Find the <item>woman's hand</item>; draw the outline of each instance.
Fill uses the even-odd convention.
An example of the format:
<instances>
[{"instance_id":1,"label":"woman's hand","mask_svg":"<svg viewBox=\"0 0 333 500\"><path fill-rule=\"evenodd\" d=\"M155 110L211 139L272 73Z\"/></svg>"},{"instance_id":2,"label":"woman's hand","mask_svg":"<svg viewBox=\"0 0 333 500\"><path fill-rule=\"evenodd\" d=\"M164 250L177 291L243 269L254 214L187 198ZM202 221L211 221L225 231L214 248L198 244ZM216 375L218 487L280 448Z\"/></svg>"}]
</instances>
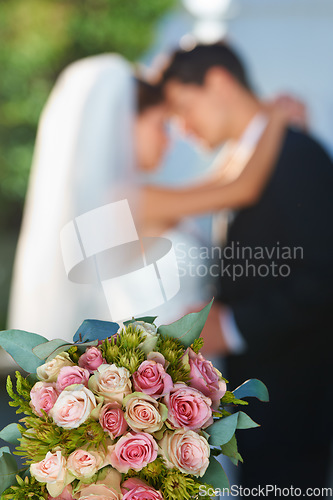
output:
<instances>
[{"instance_id":1,"label":"woman's hand","mask_svg":"<svg viewBox=\"0 0 333 500\"><path fill-rule=\"evenodd\" d=\"M296 126L305 131L308 129L308 123L307 108L305 103L299 99L293 96L286 94L280 94L272 100L267 103L268 110L275 114L279 114L280 118L288 125Z\"/></svg>"}]
</instances>

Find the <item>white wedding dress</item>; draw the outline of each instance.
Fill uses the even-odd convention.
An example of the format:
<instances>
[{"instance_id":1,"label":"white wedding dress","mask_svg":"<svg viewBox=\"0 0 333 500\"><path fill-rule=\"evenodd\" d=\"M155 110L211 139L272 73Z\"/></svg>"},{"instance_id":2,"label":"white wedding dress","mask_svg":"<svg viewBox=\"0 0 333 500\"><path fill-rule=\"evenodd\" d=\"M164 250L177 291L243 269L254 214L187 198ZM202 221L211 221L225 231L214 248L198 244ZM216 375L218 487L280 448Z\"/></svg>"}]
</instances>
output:
<instances>
[{"instance_id":1,"label":"white wedding dress","mask_svg":"<svg viewBox=\"0 0 333 500\"><path fill-rule=\"evenodd\" d=\"M85 59L71 65L60 75L43 112L40 122L22 226L15 263L10 302L9 327L38 333L50 339L59 338L70 340L82 321L87 318L111 320L109 309L101 286L75 283L69 280L65 272L60 246L60 232L67 223L78 216L103 205L127 197L134 215L139 194L140 181L134 158L133 128L135 111L135 84L131 68L125 60L116 55L102 55ZM180 291L174 298L152 311L141 311L159 315L158 324L166 323L179 318L204 299L202 281L186 274L180 278ZM198 245L197 239L179 227L164 235L176 244L182 243L183 249ZM181 264L187 269L195 264L186 252Z\"/></svg>"},{"instance_id":2,"label":"white wedding dress","mask_svg":"<svg viewBox=\"0 0 333 500\"><path fill-rule=\"evenodd\" d=\"M20 236L16 256L10 301L9 327L35 332L50 338L64 338L70 340L81 322L86 318L111 319L101 287L91 285L79 284L69 281L65 272L60 246L60 232L64 225L75 217L112 201L123 198L121 189L124 183L129 187L136 182L133 152L133 124L135 109L134 82L130 65L118 55L103 55L85 59L69 66L60 76L52 92L41 117Z\"/></svg>"}]
</instances>

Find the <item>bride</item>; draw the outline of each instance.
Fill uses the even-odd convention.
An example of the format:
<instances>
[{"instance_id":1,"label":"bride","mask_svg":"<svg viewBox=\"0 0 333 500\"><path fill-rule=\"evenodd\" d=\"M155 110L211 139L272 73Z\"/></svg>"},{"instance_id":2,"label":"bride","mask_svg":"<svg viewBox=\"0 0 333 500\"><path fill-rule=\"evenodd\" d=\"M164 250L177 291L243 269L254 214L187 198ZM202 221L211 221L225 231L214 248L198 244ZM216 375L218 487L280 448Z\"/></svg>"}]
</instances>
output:
<instances>
[{"instance_id":1,"label":"bride","mask_svg":"<svg viewBox=\"0 0 333 500\"><path fill-rule=\"evenodd\" d=\"M175 231L175 227L185 216L245 206L255 203L270 176L288 118L278 105L269 112L268 124L254 152L239 175L233 180L224 178L222 166L201 183L194 186L180 189L162 189L143 183L144 174L157 167L167 147L167 137L165 129L166 108L158 88L134 78L131 66L119 55L102 55L84 59L69 66L60 76L50 96L40 121L33 163L14 269L9 314L9 327L35 332L50 338L70 338L84 318L111 319L102 289L97 285L72 283L66 276L60 250L59 235L62 228L77 216L108 203L127 198L141 236L172 235L187 244L193 244L193 239ZM190 286L186 286L187 276L182 278L180 291L173 302L178 304L179 311L188 309L189 302L200 302L200 285L192 280Z\"/></svg>"}]
</instances>

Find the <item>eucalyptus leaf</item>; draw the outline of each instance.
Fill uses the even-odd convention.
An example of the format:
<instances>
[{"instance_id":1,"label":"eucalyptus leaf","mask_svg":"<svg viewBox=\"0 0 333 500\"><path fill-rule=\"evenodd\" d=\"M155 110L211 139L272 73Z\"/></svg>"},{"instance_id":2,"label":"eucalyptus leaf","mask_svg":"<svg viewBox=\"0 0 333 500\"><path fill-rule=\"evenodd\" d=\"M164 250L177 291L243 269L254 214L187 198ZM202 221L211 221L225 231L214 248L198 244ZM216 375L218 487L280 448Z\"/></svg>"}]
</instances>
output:
<instances>
[{"instance_id":1,"label":"eucalyptus leaf","mask_svg":"<svg viewBox=\"0 0 333 500\"><path fill-rule=\"evenodd\" d=\"M233 391L234 396L239 399L246 397L255 397L262 401L267 402L269 401L269 395L267 387L264 383L257 379L249 379L242 384Z\"/></svg>"},{"instance_id":2,"label":"eucalyptus leaf","mask_svg":"<svg viewBox=\"0 0 333 500\"><path fill-rule=\"evenodd\" d=\"M144 316L146 317L135 318L131 318L133 319L124 322L124 325L127 326L133 322L142 321L146 323L153 324L157 317L158 316Z\"/></svg>"},{"instance_id":3,"label":"eucalyptus leaf","mask_svg":"<svg viewBox=\"0 0 333 500\"><path fill-rule=\"evenodd\" d=\"M66 352L75 344L68 344L68 343L62 345L56 349L47 357L46 362L48 362L55 358L58 355L64 352Z\"/></svg>"},{"instance_id":4,"label":"eucalyptus leaf","mask_svg":"<svg viewBox=\"0 0 333 500\"><path fill-rule=\"evenodd\" d=\"M40 344L33 348L33 350L34 354L42 360L46 360L53 352L61 346L68 344L69 343L64 340L60 339L53 339L53 340Z\"/></svg>"},{"instance_id":5,"label":"eucalyptus leaf","mask_svg":"<svg viewBox=\"0 0 333 500\"><path fill-rule=\"evenodd\" d=\"M87 347L96 346L98 345L98 340L94 340L96 341L87 342L80 344L66 344L62 345L55 350L50 354L46 360L46 362L48 362L55 358L58 355L64 352L67 352L70 348L74 346L77 347L78 354L82 354L86 351Z\"/></svg>"},{"instance_id":6,"label":"eucalyptus leaf","mask_svg":"<svg viewBox=\"0 0 333 500\"><path fill-rule=\"evenodd\" d=\"M260 427L260 425L252 420L246 413L240 411L239 413L238 411L238 416L237 429L248 429L253 428Z\"/></svg>"},{"instance_id":7,"label":"eucalyptus leaf","mask_svg":"<svg viewBox=\"0 0 333 500\"><path fill-rule=\"evenodd\" d=\"M83 322L78 329L73 338L73 341L76 343L80 342L81 343L98 340L103 340L115 334L119 329L119 325L114 322L103 321L91 319L88 319L83 321Z\"/></svg>"},{"instance_id":8,"label":"eucalyptus leaf","mask_svg":"<svg viewBox=\"0 0 333 500\"><path fill-rule=\"evenodd\" d=\"M0 450L0 495L8 488L16 483L16 475L18 471L17 464L15 458L11 455L8 447L2 447Z\"/></svg>"},{"instance_id":9,"label":"eucalyptus leaf","mask_svg":"<svg viewBox=\"0 0 333 500\"><path fill-rule=\"evenodd\" d=\"M211 457L209 465L203 477L197 479L201 482L213 486L214 489L218 489L225 493L230 489L229 481L224 470L221 465L215 457Z\"/></svg>"},{"instance_id":10,"label":"eucalyptus leaf","mask_svg":"<svg viewBox=\"0 0 333 500\"><path fill-rule=\"evenodd\" d=\"M210 436L209 443L213 446L221 446L229 442L237 429L244 429L258 427L259 425L252 420L248 415L243 412L238 412L228 416L222 418L214 423L205 430Z\"/></svg>"},{"instance_id":11,"label":"eucalyptus leaf","mask_svg":"<svg viewBox=\"0 0 333 500\"><path fill-rule=\"evenodd\" d=\"M33 386L34 385L39 381L39 378L38 378L36 373L33 373L29 374L26 378L26 379L29 383L29 384Z\"/></svg>"},{"instance_id":12,"label":"eucalyptus leaf","mask_svg":"<svg viewBox=\"0 0 333 500\"><path fill-rule=\"evenodd\" d=\"M21 434L19 430L18 431L17 423L12 423L3 428L0 432L0 438L5 441L16 446L20 445L18 439L21 438Z\"/></svg>"},{"instance_id":13,"label":"eucalyptus leaf","mask_svg":"<svg viewBox=\"0 0 333 500\"><path fill-rule=\"evenodd\" d=\"M236 438L235 434L234 434L229 442L221 446L221 451L223 455L227 456L231 460L234 465L238 465L238 461L244 462L241 456L238 451L237 441Z\"/></svg>"},{"instance_id":14,"label":"eucalyptus leaf","mask_svg":"<svg viewBox=\"0 0 333 500\"><path fill-rule=\"evenodd\" d=\"M36 372L37 367L44 363L32 352L33 348L40 344L49 341L45 338L37 334L19 330L11 329L13 330L0 331L0 346L4 348L13 358L19 366L29 373L33 373Z\"/></svg>"},{"instance_id":15,"label":"eucalyptus leaf","mask_svg":"<svg viewBox=\"0 0 333 500\"><path fill-rule=\"evenodd\" d=\"M189 347L200 335L202 331L214 299L208 304L200 311L195 313L191 313L184 316L180 319L175 322L168 325L161 325L158 329L158 333L171 337L176 338L186 347Z\"/></svg>"}]
</instances>

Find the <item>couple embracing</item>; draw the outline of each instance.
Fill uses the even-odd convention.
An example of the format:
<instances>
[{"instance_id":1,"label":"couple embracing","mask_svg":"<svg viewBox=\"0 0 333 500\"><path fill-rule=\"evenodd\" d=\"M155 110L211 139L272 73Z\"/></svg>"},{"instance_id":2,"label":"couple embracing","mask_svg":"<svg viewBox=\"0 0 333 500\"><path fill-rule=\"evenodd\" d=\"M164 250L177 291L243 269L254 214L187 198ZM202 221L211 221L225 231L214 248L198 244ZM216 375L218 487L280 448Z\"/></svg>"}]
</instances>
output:
<instances>
[{"instance_id":1,"label":"couple embracing","mask_svg":"<svg viewBox=\"0 0 333 500\"><path fill-rule=\"evenodd\" d=\"M244 451L243 486L274 484L281 486L326 486L331 438L329 386L331 379L332 326L333 234L332 226L333 206L333 173L331 160L319 144L292 125L304 122L303 109L297 102L285 100L269 106L258 98L252 89L242 62L232 49L224 43L199 45L189 51L176 51L158 81L153 84L134 76L129 65L119 56L97 56L71 65L58 80L42 117L16 261L11 301L10 327L34 331L49 337L64 337L56 331L62 323L71 332L77 328L79 311L86 317L104 318L103 302L91 295L87 288L76 288L73 301L73 283L69 283L63 273L58 241L60 229L72 218L125 195L136 215L141 234L148 236L162 234L174 227L186 216L232 209L232 220L229 224L226 245L273 249L278 245L290 248L302 247L302 258L292 260L288 277L243 275L237 279L225 276L220 280L220 291L212 317L216 319L216 328L207 331L207 345L214 346L212 350L228 353L228 373L235 384L249 377L255 377L264 381L270 390L271 402L256 409L251 416L262 423L262 427L246 436L240 446ZM193 186L172 189L148 185L143 182L144 174L155 169L169 145L164 123L169 115L178 117L186 130L211 149L224 143L228 145L220 166L203 181ZM242 337L243 352L236 354L233 341ZM43 318L40 309L51 312ZM241 258L235 264L245 265Z\"/></svg>"}]
</instances>

